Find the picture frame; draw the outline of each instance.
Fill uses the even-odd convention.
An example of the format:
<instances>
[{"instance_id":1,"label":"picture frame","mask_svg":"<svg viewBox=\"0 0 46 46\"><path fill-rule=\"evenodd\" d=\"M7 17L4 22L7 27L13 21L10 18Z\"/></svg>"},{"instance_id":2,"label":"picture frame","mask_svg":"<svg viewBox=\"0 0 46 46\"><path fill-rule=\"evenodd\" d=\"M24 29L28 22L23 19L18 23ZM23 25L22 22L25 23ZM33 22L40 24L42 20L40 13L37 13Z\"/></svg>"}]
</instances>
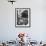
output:
<instances>
[{"instance_id":1,"label":"picture frame","mask_svg":"<svg viewBox=\"0 0 46 46\"><path fill-rule=\"evenodd\" d=\"M25 27L31 27L31 9L29 8L15 8L15 27L22 27L20 28Z\"/></svg>"}]
</instances>

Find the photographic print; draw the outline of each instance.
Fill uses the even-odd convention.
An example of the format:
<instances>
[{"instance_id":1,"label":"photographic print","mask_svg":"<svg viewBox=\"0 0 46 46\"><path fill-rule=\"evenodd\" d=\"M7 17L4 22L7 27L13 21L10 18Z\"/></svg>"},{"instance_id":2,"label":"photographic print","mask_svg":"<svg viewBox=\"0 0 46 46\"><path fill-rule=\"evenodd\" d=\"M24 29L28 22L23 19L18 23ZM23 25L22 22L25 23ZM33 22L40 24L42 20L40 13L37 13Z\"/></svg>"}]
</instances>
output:
<instances>
[{"instance_id":1,"label":"photographic print","mask_svg":"<svg viewBox=\"0 0 46 46\"><path fill-rule=\"evenodd\" d=\"M15 8L15 26L18 27L30 27L31 26L30 23L31 19L30 18L30 8Z\"/></svg>"}]
</instances>

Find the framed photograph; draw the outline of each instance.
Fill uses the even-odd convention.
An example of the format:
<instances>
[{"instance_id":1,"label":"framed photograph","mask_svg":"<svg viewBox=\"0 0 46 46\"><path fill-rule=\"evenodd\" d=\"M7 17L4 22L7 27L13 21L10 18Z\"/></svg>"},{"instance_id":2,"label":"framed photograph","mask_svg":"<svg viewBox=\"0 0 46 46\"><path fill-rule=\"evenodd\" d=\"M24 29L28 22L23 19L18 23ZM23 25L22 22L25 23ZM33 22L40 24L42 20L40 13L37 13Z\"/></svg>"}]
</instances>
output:
<instances>
[{"instance_id":1,"label":"framed photograph","mask_svg":"<svg viewBox=\"0 0 46 46\"><path fill-rule=\"evenodd\" d=\"M30 27L31 25L31 13L30 10L31 12L30 8L15 8L15 27Z\"/></svg>"}]
</instances>

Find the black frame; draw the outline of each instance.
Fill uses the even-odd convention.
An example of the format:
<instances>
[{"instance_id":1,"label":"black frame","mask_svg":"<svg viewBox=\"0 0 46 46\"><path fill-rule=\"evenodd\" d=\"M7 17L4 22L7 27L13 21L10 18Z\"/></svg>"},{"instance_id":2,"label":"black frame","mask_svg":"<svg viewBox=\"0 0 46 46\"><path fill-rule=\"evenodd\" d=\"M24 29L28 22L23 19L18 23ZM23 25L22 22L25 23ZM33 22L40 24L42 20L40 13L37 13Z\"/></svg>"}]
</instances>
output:
<instances>
[{"instance_id":1,"label":"black frame","mask_svg":"<svg viewBox=\"0 0 46 46\"><path fill-rule=\"evenodd\" d=\"M15 27L23 28L27 27L25 28L31 27L31 9L29 8L15 8ZM29 9L29 26L16 26L16 17L17 17L16 13L16 9Z\"/></svg>"}]
</instances>

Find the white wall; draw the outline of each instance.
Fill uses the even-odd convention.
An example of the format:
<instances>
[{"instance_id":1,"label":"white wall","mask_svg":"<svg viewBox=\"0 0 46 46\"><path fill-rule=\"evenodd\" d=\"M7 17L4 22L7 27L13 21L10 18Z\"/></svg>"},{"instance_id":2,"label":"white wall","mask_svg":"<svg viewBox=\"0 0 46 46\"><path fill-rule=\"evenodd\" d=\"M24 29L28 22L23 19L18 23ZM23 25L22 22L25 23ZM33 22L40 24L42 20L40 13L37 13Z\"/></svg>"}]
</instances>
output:
<instances>
[{"instance_id":1,"label":"white wall","mask_svg":"<svg viewBox=\"0 0 46 46\"><path fill-rule=\"evenodd\" d=\"M0 0L0 40L12 40L10 39L14 40L17 36L18 32L23 32L30 33L31 34L31 38L34 40L40 41L41 40L46 40L46 8L45 4L46 6L46 1L44 0L17 0L17 2L13 4L13 5L6 0ZM15 25L15 8L31 8L31 27L29 28L16 28Z\"/></svg>"}]
</instances>

